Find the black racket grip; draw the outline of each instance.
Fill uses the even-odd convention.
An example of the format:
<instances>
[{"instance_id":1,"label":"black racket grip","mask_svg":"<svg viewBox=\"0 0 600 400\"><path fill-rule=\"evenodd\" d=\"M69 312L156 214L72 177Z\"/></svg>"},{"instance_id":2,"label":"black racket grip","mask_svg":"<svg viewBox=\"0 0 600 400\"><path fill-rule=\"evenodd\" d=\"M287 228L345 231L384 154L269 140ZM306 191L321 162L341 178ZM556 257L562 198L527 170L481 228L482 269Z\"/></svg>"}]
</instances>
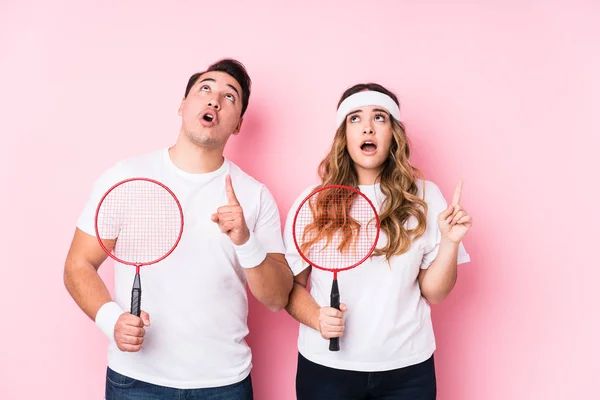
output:
<instances>
[{"instance_id":1,"label":"black racket grip","mask_svg":"<svg viewBox=\"0 0 600 400\"><path fill-rule=\"evenodd\" d=\"M131 307L131 314L132 314L138 317L140 316L141 308L141 285L140 278L139 274L136 274L132 290Z\"/></svg>"},{"instance_id":2,"label":"black racket grip","mask_svg":"<svg viewBox=\"0 0 600 400\"><path fill-rule=\"evenodd\" d=\"M340 297L338 284L338 280L333 280L331 293L330 298L330 306L340 311ZM332 351L340 351L339 341L339 337L330 339L329 350Z\"/></svg>"}]
</instances>

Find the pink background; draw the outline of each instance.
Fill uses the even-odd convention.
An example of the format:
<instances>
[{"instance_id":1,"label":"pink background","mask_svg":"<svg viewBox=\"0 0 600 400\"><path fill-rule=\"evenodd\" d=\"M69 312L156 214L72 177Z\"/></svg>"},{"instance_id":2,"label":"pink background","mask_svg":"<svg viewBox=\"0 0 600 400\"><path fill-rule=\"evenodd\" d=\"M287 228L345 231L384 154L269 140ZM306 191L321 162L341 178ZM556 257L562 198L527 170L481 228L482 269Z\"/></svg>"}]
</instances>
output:
<instances>
[{"instance_id":1,"label":"pink background","mask_svg":"<svg viewBox=\"0 0 600 400\"><path fill-rule=\"evenodd\" d=\"M280 1L151 3L147 1L53 2L5 0L0 4L0 236L3 257L0 263L0 399L62 398L66 400L103 399L106 339L75 305L62 284L62 268L76 220L96 176L118 159L173 144L180 125L177 109L189 76L221 57L232 56L244 61L255 84L242 135L232 139L226 155L271 188L284 218L295 196L315 179L316 167L332 140L336 102L345 88L360 81L377 81L396 91L413 145L415 162L449 197L458 179L464 177L463 205L474 217L474 227L464 241L473 261L460 269L458 285L450 297L432 310L438 342L437 367L441 400L597 399L600 328L597 321L598 251L597 154L599 127L596 108L600 103L599 2L590 1L371 1L307 1L286 5ZM257 400L294 399L297 323L284 312L273 314L252 300L249 320L254 360L253 380ZM112 268L104 268L101 275L111 284Z\"/></svg>"}]
</instances>

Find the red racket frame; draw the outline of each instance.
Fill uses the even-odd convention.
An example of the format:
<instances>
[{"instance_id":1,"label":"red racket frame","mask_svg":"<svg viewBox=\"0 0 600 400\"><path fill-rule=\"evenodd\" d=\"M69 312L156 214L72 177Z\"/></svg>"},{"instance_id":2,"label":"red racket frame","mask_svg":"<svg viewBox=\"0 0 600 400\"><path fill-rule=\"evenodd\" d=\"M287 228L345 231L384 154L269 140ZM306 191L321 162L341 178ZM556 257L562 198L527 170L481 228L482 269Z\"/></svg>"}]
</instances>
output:
<instances>
[{"instance_id":1,"label":"red racket frame","mask_svg":"<svg viewBox=\"0 0 600 400\"><path fill-rule=\"evenodd\" d=\"M141 177L135 177L123 180L115 184L107 190L100 200L96 209L94 220L96 237L101 247L106 254L119 263L136 267L136 273L132 290L132 300L131 313L139 317L140 313L141 295L141 284L139 274L141 266L151 265L163 260L173 252L179 243L183 233L184 223L183 211L180 203L175 194L165 185L157 180ZM156 184L166 190L174 199L179 211L181 223L179 234L175 242L169 251L161 257L155 260L147 262L135 262L123 260L116 256L113 251L109 251L103 242L98 229L98 218L101 207L107 196L116 188L130 181L144 181Z\"/></svg>"}]
</instances>

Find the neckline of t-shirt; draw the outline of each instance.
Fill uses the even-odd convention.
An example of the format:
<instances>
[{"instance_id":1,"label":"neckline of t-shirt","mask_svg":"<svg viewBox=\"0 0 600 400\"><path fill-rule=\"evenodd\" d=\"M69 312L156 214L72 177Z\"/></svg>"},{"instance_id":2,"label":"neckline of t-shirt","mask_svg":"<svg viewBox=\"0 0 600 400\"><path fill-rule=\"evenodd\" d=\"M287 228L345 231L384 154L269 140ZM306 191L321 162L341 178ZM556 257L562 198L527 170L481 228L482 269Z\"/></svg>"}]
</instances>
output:
<instances>
[{"instance_id":1,"label":"neckline of t-shirt","mask_svg":"<svg viewBox=\"0 0 600 400\"><path fill-rule=\"evenodd\" d=\"M164 161L168 168L174 172L178 175L188 180L198 181L202 181L216 177L224 174L230 167L230 161L225 157L222 164L217 170L206 173L191 173L183 170L176 166L170 156L168 147L163 150L163 157Z\"/></svg>"},{"instance_id":2,"label":"neckline of t-shirt","mask_svg":"<svg viewBox=\"0 0 600 400\"><path fill-rule=\"evenodd\" d=\"M381 186L380 182L378 182L373 184L367 185L358 185L359 190L361 190L361 191L374 189L375 190L381 190ZM417 185L419 185L423 184L424 181L420 179L417 180Z\"/></svg>"},{"instance_id":3,"label":"neckline of t-shirt","mask_svg":"<svg viewBox=\"0 0 600 400\"><path fill-rule=\"evenodd\" d=\"M378 182L373 184L367 185L358 185L358 187L360 191L371 190L379 190L380 188L380 183Z\"/></svg>"}]
</instances>

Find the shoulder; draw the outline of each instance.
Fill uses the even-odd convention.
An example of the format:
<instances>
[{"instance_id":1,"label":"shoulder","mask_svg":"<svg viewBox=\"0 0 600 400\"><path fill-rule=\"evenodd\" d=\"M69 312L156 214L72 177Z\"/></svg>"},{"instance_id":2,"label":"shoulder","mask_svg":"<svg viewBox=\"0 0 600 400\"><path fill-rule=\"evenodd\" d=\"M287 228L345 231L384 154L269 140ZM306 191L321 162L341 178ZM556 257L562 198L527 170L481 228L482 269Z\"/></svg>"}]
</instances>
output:
<instances>
[{"instance_id":1,"label":"shoulder","mask_svg":"<svg viewBox=\"0 0 600 400\"><path fill-rule=\"evenodd\" d=\"M295 203L299 203L298 204L308 197L312 192L320 186L320 184L314 184L307 187L302 191L299 194L296 199Z\"/></svg>"},{"instance_id":2,"label":"shoulder","mask_svg":"<svg viewBox=\"0 0 600 400\"><path fill-rule=\"evenodd\" d=\"M229 164L228 169L234 186L239 185L245 190L262 190L266 189L266 185L247 173L243 170L237 165L226 158L225 162Z\"/></svg>"},{"instance_id":3,"label":"shoulder","mask_svg":"<svg viewBox=\"0 0 600 400\"><path fill-rule=\"evenodd\" d=\"M105 168L94 180L94 186L96 190L108 190L109 188L123 180L148 175L148 172L160 165L156 161L160 161L161 153L160 151L154 151L154 152L122 159Z\"/></svg>"},{"instance_id":4,"label":"shoulder","mask_svg":"<svg viewBox=\"0 0 600 400\"><path fill-rule=\"evenodd\" d=\"M129 157L121 160L118 163L123 171L133 175L142 173L147 170L152 170L152 169L162 165L163 158L166 153L167 149L161 149Z\"/></svg>"},{"instance_id":5,"label":"shoulder","mask_svg":"<svg viewBox=\"0 0 600 400\"><path fill-rule=\"evenodd\" d=\"M228 172L231 177L235 193L239 200L247 205L253 204L262 207L273 208L277 208L276 202L274 196L265 184L247 173L234 163L228 160L225 160L229 164L227 167Z\"/></svg>"},{"instance_id":6,"label":"shoulder","mask_svg":"<svg viewBox=\"0 0 600 400\"><path fill-rule=\"evenodd\" d=\"M435 215L440 212L447 207L447 203L438 185L432 181L419 179L417 182L418 189L418 193L419 197L423 199L427 204L429 213L435 213Z\"/></svg>"},{"instance_id":7,"label":"shoulder","mask_svg":"<svg viewBox=\"0 0 600 400\"><path fill-rule=\"evenodd\" d=\"M298 208L299 208L301 203L317 188L318 188L320 184L314 184L307 187L299 193L292 204L291 209L290 207L289 212L290 214L295 213Z\"/></svg>"},{"instance_id":8,"label":"shoulder","mask_svg":"<svg viewBox=\"0 0 600 400\"><path fill-rule=\"evenodd\" d=\"M423 179L418 179L416 183L418 188L418 192L419 196L427 201L431 197L437 197L441 195L441 191L438 185L431 181Z\"/></svg>"},{"instance_id":9,"label":"shoulder","mask_svg":"<svg viewBox=\"0 0 600 400\"><path fill-rule=\"evenodd\" d=\"M416 184L418 188L418 193L422 196L427 194L427 192L435 191L439 191L439 188L437 184L432 181L424 179L418 179L416 180Z\"/></svg>"}]
</instances>

